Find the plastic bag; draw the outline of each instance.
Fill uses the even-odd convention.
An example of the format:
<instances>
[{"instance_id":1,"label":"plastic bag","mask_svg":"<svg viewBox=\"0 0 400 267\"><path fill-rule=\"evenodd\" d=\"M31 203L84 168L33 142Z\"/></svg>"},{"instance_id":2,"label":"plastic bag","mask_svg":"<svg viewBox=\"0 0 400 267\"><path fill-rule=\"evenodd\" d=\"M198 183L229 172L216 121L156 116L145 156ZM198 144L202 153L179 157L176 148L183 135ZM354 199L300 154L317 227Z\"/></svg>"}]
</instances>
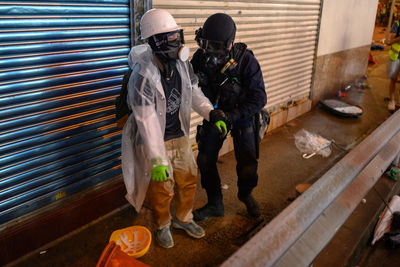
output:
<instances>
[{"instance_id":1,"label":"plastic bag","mask_svg":"<svg viewBox=\"0 0 400 267\"><path fill-rule=\"evenodd\" d=\"M386 73L388 78L392 79L396 78L399 72L400 68L400 60L393 61L389 59L387 62L386 67Z\"/></svg>"},{"instance_id":2,"label":"plastic bag","mask_svg":"<svg viewBox=\"0 0 400 267\"><path fill-rule=\"evenodd\" d=\"M331 154L331 150L330 145L332 141L326 139L316 134L311 133L303 129L301 130L295 134L295 143L297 148L303 153L311 154L314 153L318 154L324 157L327 157Z\"/></svg>"},{"instance_id":3,"label":"plastic bag","mask_svg":"<svg viewBox=\"0 0 400 267\"><path fill-rule=\"evenodd\" d=\"M392 218L393 218L392 212L400 211L400 198L398 195L394 195L388 206L390 207L388 208L387 206L380 216L379 221L378 221L374 231L373 241L372 239L371 245L373 245L384 236L384 234L389 232L391 227Z\"/></svg>"},{"instance_id":4,"label":"plastic bag","mask_svg":"<svg viewBox=\"0 0 400 267\"><path fill-rule=\"evenodd\" d=\"M255 115L255 119L256 131L258 134L258 142L260 142L263 138L265 134L267 128L270 123L270 116L268 111L264 108L262 110Z\"/></svg>"}]
</instances>

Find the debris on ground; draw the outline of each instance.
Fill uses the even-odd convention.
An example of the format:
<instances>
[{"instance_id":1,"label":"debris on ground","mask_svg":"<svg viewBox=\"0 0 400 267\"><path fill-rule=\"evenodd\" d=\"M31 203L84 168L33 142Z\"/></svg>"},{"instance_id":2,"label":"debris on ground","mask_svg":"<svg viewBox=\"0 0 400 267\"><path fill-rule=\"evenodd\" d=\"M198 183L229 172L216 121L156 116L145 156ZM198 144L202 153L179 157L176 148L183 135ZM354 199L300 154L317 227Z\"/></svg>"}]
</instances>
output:
<instances>
[{"instance_id":1,"label":"debris on ground","mask_svg":"<svg viewBox=\"0 0 400 267\"><path fill-rule=\"evenodd\" d=\"M372 43L371 46L371 50L384 50L384 47L380 45Z\"/></svg>"},{"instance_id":2,"label":"debris on ground","mask_svg":"<svg viewBox=\"0 0 400 267\"><path fill-rule=\"evenodd\" d=\"M336 96L340 98L348 96L347 95L347 94L343 92L340 90L339 90Z\"/></svg>"},{"instance_id":3,"label":"debris on ground","mask_svg":"<svg viewBox=\"0 0 400 267\"><path fill-rule=\"evenodd\" d=\"M368 84L368 79L366 75L363 76L358 78L352 83L352 86L357 88L360 89L370 89L371 87L369 83Z\"/></svg>"},{"instance_id":4,"label":"debris on ground","mask_svg":"<svg viewBox=\"0 0 400 267\"><path fill-rule=\"evenodd\" d=\"M311 187L312 184L300 184L296 185L296 191L301 194L306 191L309 187Z\"/></svg>"},{"instance_id":5,"label":"debris on ground","mask_svg":"<svg viewBox=\"0 0 400 267\"><path fill-rule=\"evenodd\" d=\"M360 106L352 104L352 103L342 101L335 99L326 99L319 102L324 109L335 115L337 115L341 117L352 118L357 118L363 114L363 110Z\"/></svg>"},{"instance_id":6,"label":"debris on ground","mask_svg":"<svg viewBox=\"0 0 400 267\"><path fill-rule=\"evenodd\" d=\"M336 97L340 98L348 96L346 92L352 90L350 89L354 88L358 90L358 92L363 92L363 90L372 88L368 82L367 77L366 75L363 76L356 79L352 82L347 85L342 89L339 89L336 95ZM373 64L377 64L378 63L377 61L373 59L371 52L370 54L369 63L373 62Z\"/></svg>"},{"instance_id":7,"label":"debris on ground","mask_svg":"<svg viewBox=\"0 0 400 267\"><path fill-rule=\"evenodd\" d=\"M373 56L371 52L369 55L368 64L371 65L378 64L379 62L373 58Z\"/></svg>"},{"instance_id":8,"label":"debris on ground","mask_svg":"<svg viewBox=\"0 0 400 267\"><path fill-rule=\"evenodd\" d=\"M400 246L400 212L398 211L397 211L393 213L392 223L390 231L391 232L385 233L384 237L385 241L385 244L388 249L394 249Z\"/></svg>"},{"instance_id":9,"label":"debris on ground","mask_svg":"<svg viewBox=\"0 0 400 267\"><path fill-rule=\"evenodd\" d=\"M328 157L331 153L331 149L330 146L333 141L328 140L316 134L311 133L303 129L295 134L295 146L303 153L302 157L307 159L317 154L318 154L324 157Z\"/></svg>"},{"instance_id":10,"label":"debris on ground","mask_svg":"<svg viewBox=\"0 0 400 267\"><path fill-rule=\"evenodd\" d=\"M122 251L121 248L112 241L112 242L108 243L108 244L101 255L99 260L97 263L96 267L111 267L128 266L145 267L149 267L149 265L143 263L130 256Z\"/></svg>"},{"instance_id":11,"label":"debris on ground","mask_svg":"<svg viewBox=\"0 0 400 267\"><path fill-rule=\"evenodd\" d=\"M400 179L400 168L396 166L392 166L386 173L392 180L397 181Z\"/></svg>"},{"instance_id":12,"label":"debris on ground","mask_svg":"<svg viewBox=\"0 0 400 267\"><path fill-rule=\"evenodd\" d=\"M387 206L382 213L379 219L375 228L373 239L371 243L371 245L373 245L383 237L385 233L389 233L391 229L392 220L393 218L393 214L396 212L400 212L400 196L396 195L395 195Z\"/></svg>"},{"instance_id":13,"label":"debris on ground","mask_svg":"<svg viewBox=\"0 0 400 267\"><path fill-rule=\"evenodd\" d=\"M150 231L146 227L142 226L133 226L117 230L112 233L109 241L114 242L119 246L122 251L128 255L133 257L138 258L144 255L149 249L151 242L152 236Z\"/></svg>"}]
</instances>

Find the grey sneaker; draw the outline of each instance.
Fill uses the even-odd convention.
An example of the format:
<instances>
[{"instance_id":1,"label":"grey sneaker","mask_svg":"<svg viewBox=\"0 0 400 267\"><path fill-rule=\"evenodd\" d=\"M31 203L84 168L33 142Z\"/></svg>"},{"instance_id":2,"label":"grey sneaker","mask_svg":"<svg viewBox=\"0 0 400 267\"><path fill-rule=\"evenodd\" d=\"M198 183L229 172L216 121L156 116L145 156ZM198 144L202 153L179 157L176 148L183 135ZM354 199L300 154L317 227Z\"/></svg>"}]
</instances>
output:
<instances>
[{"instance_id":1,"label":"grey sneaker","mask_svg":"<svg viewBox=\"0 0 400 267\"><path fill-rule=\"evenodd\" d=\"M174 242L170 231L170 227L168 226L156 231L156 237L158 242L161 247L166 248L171 248L174 246Z\"/></svg>"},{"instance_id":2,"label":"grey sneaker","mask_svg":"<svg viewBox=\"0 0 400 267\"><path fill-rule=\"evenodd\" d=\"M176 220L174 220L173 225L173 227L177 229L181 229L185 231L188 235L194 238L201 238L205 236L205 232L203 228L196 224L193 220L190 222L185 224L180 222Z\"/></svg>"}]
</instances>

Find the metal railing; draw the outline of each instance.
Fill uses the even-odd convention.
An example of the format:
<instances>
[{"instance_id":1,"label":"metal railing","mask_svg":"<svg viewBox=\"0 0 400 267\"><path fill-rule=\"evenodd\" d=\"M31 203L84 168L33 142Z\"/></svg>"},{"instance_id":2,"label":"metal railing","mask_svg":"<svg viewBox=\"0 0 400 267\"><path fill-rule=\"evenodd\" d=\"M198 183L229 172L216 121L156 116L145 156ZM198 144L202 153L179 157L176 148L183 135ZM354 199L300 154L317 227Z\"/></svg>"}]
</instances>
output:
<instances>
[{"instance_id":1,"label":"metal railing","mask_svg":"<svg viewBox=\"0 0 400 267\"><path fill-rule=\"evenodd\" d=\"M223 267L240 266L309 266L331 239L367 193L374 185L393 161L398 159L400 148L400 112L398 111L388 119L329 170L316 182L235 253L222 264Z\"/></svg>"}]
</instances>

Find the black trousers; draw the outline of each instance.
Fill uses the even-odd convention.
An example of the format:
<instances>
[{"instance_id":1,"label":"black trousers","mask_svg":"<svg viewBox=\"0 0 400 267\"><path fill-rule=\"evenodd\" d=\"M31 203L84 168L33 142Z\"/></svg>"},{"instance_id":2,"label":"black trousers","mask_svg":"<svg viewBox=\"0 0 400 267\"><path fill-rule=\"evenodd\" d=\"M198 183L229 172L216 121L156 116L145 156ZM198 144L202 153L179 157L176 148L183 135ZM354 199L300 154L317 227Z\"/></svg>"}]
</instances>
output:
<instances>
[{"instance_id":1,"label":"black trousers","mask_svg":"<svg viewBox=\"0 0 400 267\"><path fill-rule=\"evenodd\" d=\"M199 153L197 159L197 163L200 171L202 187L207 191L208 203L215 205L222 203L222 199L221 182L216 163L218 158L218 154L222 146L224 139L220 137L218 129L212 124L203 120L203 125L198 127L196 139L198 143L198 147ZM230 132L233 138L235 155L237 163L236 168L238 179L237 183L238 187L238 197L245 197L249 195L257 184L258 178L257 169L258 165L257 156L258 146L253 127L239 129L234 129Z\"/></svg>"}]
</instances>

